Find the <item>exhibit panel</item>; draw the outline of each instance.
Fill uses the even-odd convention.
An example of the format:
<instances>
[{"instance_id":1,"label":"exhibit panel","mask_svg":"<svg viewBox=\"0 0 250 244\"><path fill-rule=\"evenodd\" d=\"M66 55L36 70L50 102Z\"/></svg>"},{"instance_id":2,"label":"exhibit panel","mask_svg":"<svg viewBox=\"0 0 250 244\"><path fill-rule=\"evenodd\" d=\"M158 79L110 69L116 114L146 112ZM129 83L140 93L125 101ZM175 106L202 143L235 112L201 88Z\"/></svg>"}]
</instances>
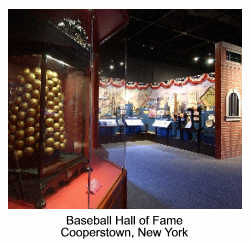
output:
<instances>
[{"instance_id":1,"label":"exhibit panel","mask_svg":"<svg viewBox=\"0 0 250 244\"><path fill-rule=\"evenodd\" d=\"M145 131L145 126L142 120L142 117L139 110L134 108L136 107L130 102L128 96L128 92L126 83L124 79L108 80L103 79L100 83L99 94L99 111L100 117L105 117L111 114L115 115L117 119L117 124L119 128L119 133L113 135L114 141L118 141L122 140L116 135L120 135L122 129L127 141L129 136L137 135ZM115 107L115 112L111 112L113 107ZM111 142L109 137L108 140L103 142Z\"/></svg>"},{"instance_id":2,"label":"exhibit panel","mask_svg":"<svg viewBox=\"0 0 250 244\"><path fill-rule=\"evenodd\" d=\"M126 124L124 120L125 104L123 98L125 95L125 87L124 86L120 87L115 88L117 89L112 89L109 93L103 92L99 90L99 140L101 144L110 141L116 141L116 138L119 138L120 142L124 140L124 132Z\"/></svg>"},{"instance_id":3,"label":"exhibit panel","mask_svg":"<svg viewBox=\"0 0 250 244\"><path fill-rule=\"evenodd\" d=\"M116 104L118 99L125 101L125 112L126 118L125 123L127 127L125 131L126 135L132 135L127 139L150 139L167 144L180 147L186 149L191 148L196 151L200 152L200 144L204 144L202 148L205 148L207 144L212 149L207 153L213 154L215 142L215 122L211 117L215 112L215 73L204 74L156 83L147 83L127 81L123 81L113 78L100 80L100 84L99 93L101 101L104 95L107 97L105 107L109 108L111 103ZM126 92L122 94L117 94L121 97L113 96L116 92L115 90L121 89L122 86L125 86ZM99 109L103 110L103 103L99 102ZM213 125L208 129L207 125L213 120ZM138 134L143 135L141 138Z\"/></svg>"}]
</instances>

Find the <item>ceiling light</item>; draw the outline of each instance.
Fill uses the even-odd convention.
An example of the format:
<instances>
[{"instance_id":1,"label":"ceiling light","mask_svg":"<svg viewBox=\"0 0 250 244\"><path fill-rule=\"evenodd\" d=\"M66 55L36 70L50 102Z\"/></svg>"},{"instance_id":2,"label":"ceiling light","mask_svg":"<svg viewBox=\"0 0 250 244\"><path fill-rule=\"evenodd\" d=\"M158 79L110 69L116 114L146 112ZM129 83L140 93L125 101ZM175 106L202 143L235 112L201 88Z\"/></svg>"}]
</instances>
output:
<instances>
[{"instance_id":1,"label":"ceiling light","mask_svg":"<svg viewBox=\"0 0 250 244\"><path fill-rule=\"evenodd\" d=\"M214 62L214 58L208 58L207 60L207 64L213 64Z\"/></svg>"},{"instance_id":2,"label":"ceiling light","mask_svg":"<svg viewBox=\"0 0 250 244\"><path fill-rule=\"evenodd\" d=\"M193 59L196 63L200 58L199 57L194 57Z\"/></svg>"},{"instance_id":3,"label":"ceiling light","mask_svg":"<svg viewBox=\"0 0 250 244\"><path fill-rule=\"evenodd\" d=\"M58 25L60 27L64 27L65 26L64 22L59 22Z\"/></svg>"},{"instance_id":4,"label":"ceiling light","mask_svg":"<svg viewBox=\"0 0 250 244\"><path fill-rule=\"evenodd\" d=\"M114 69L114 65L110 65L109 67L112 71Z\"/></svg>"},{"instance_id":5,"label":"ceiling light","mask_svg":"<svg viewBox=\"0 0 250 244\"><path fill-rule=\"evenodd\" d=\"M124 64L125 63L121 61L120 64L120 66L123 66Z\"/></svg>"}]
</instances>

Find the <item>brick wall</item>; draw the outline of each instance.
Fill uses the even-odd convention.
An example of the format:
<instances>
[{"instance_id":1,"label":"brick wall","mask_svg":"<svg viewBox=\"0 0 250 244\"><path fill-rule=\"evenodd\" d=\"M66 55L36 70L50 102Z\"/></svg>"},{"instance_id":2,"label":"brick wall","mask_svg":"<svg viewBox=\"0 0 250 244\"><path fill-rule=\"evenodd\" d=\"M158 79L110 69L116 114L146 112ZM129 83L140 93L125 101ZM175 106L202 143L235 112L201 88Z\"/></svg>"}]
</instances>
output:
<instances>
[{"instance_id":1,"label":"brick wall","mask_svg":"<svg viewBox=\"0 0 250 244\"><path fill-rule=\"evenodd\" d=\"M223 42L216 43L215 51L216 59L215 67L216 77L216 100L215 98L216 106L216 158L222 159L234 157L242 155L242 121L225 121L226 111L226 98L227 94L230 89L236 89L240 94L240 101L242 98L242 65L239 63L226 60L226 50L237 53L242 53L241 47L235 46L235 45Z\"/></svg>"}]
</instances>

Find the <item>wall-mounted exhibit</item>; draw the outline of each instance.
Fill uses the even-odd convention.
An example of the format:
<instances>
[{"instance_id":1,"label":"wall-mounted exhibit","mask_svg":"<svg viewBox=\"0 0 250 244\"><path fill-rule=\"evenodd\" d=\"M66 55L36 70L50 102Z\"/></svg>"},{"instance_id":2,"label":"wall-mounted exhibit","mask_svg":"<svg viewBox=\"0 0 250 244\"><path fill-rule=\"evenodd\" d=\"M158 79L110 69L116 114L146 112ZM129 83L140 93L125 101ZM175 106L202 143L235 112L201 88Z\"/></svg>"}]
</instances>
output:
<instances>
[{"instance_id":1,"label":"wall-mounted exhibit","mask_svg":"<svg viewBox=\"0 0 250 244\"><path fill-rule=\"evenodd\" d=\"M211 73L207 74L197 75L197 76L174 79L163 82L146 84L116 79L104 79L100 80L99 97L99 112L100 134L102 138L106 134L112 140L110 135L119 137L121 122L126 125L126 134L129 134L154 133L159 137L164 137L167 135L169 139L181 139L185 141L196 142L207 144L213 147L215 143L215 74ZM137 124L128 124L128 120L137 121ZM112 121L112 127L109 121ZM167 124L163 121L169 121ZM117 122L120 121L120 126ZM105 123L107 128L105 129Z\"/></svg>"}]
</instances>

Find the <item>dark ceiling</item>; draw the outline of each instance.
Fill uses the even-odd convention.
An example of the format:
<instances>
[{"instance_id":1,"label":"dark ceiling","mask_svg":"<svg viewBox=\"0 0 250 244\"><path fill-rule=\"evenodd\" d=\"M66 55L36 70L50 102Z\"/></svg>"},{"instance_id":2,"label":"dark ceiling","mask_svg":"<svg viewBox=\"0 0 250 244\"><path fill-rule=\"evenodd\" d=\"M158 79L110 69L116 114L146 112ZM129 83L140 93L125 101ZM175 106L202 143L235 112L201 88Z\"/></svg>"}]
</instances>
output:
<instances>
[{"instance_id":1,"label":"dark ceiling","mask_svg":"<svg viewBox=\"0 0 250 244\"><path fill-rule=\"evenodd\" d=\"M127 11L130 17L128 26L111 39L104 44L102 48L102 62L107 62L111 59L115 60L116 58L121 59L124 55L124 44L123 40L127 38L127 43L128 57L133 57L146 60L164 62L170 64L182 66L197 65L203 66L205 62L202 61L210 55L214 56L214 43L221 41L226 41L241 46L242 40L242 11L239 9L236 10L232 9L204 10L206 9L198 10L187 9L169 10L162 9L146 10L141 9L133 10L132 9ZM199 64L193 62L193 56L200 56Z\"/></svg>"}]
</instances>

